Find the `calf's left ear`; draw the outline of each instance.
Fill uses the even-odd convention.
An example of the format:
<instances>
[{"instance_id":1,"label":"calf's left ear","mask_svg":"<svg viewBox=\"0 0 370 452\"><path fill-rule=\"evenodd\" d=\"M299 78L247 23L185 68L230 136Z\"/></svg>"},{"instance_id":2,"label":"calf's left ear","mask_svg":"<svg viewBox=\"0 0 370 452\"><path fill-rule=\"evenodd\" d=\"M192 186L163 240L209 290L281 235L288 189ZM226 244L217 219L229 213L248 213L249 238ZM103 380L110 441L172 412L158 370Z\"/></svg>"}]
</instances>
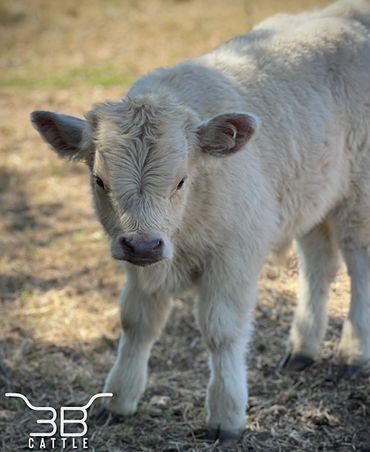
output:
<instances>
[{"instance_id":1,"label":"calf's left ear","mask_svg":"<svg viewBox=\"0 0 370 452\"><path fill-rule=\"evenodd\" d=\"M206 153L216 157L225 157L233 154L239 151L252 137L258 129L260 122L259 118L249 113L227 113L215 116L201 125L198 129L198 137L201 150Z\"/></svg>"},{"instance_id":2,"label":"calf's left ear","mask_svg":"<svg viewBox=\"0 0 370 452\"><path fill-rule=\"evenodd\" d=\"M83 135L83 130L85 125L85 121L79 118L67 115L45 111L35 111L31 113L31 121L36 130L39 132L42 137L53 149L61 157L69 159L79 158L79 154L81 150L81 146Z\"/></svg>"}]
</instances>

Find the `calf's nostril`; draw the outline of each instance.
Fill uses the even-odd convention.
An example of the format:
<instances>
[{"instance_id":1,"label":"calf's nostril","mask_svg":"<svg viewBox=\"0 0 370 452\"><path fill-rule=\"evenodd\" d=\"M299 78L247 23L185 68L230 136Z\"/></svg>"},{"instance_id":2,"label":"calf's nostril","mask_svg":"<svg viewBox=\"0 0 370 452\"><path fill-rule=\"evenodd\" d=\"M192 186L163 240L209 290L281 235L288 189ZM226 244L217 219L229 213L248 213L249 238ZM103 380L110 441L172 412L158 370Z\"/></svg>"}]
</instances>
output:
<instances>
[{"instance_id":1,"label":"calf's nostril","mask_svg":"<svg viewBox=\"0 0 370 452\"><path fill-rule=\"evenodd\" d=\"M163 246L163 241L160 239L158 239L153 241L153 245L152 249L154 250L158 250L162 248Z\"/></svg>"},{"instance_id":2,"label":"calf's nostril","mask_svg":"<svg viewBox=\"0 0 370 452\"><path fill-rule=\"evenodd\" d=\"M124 237L121 237L119 240L121 247L125 250L135 251L133 250L135 249L133 243L131 241Z\"/></svg>"}]
</instances>

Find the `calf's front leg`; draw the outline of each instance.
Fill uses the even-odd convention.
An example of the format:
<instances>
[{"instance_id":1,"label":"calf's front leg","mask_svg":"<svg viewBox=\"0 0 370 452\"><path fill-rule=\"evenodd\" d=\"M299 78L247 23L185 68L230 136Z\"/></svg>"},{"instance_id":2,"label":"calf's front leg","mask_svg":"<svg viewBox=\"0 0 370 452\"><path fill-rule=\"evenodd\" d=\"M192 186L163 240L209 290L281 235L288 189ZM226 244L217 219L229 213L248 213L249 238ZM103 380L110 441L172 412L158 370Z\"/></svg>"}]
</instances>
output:
<instances>
[{"instance_id":1,"label":"calf's front leg","mask_svg":"<svg viewBox=\"0 0 370 452\"><path fill-rule=\"evenodd\" d=\"M247 394L247 383L246 352L251 330L252 310L256 301L256 288L247 291L247 298L244 289L243 294L231 293L225 290L212 288L214 290L203 290L196 305L196 314L199 325L210 354L210 363L211 375L209 383L206 402L208 418L208 435L211 440L219 439L221 443L233 442L239 438L244 430L246 421Z\"/></svg>"},{"instance_id":2,"label":"calf's front leg","mask_svg":"<svg viewBox=\"0 0 370 452\"><path fill-rule=\"evenodd\" d=\"M147 378L147 367L151 349L165 324L170 311L170 299L148 295L142 291L129 279L122 293L120 307L123 332L115 362L106 380L104 392L113 392L113 397L106 400L106 407L111 412L123 415L130 415L136 411L138 402L145 389Z\"/></svg>"}]
</instances>

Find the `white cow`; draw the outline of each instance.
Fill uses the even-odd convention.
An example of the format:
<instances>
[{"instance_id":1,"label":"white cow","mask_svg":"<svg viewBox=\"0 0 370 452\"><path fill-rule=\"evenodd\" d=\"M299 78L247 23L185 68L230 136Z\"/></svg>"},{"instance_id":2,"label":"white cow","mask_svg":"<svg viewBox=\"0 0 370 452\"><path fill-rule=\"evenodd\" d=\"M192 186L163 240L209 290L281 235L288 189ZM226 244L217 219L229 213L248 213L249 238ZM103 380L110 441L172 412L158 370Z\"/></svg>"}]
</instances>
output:
<instances>
[{"instance_id":1,"label":"white cow","mask_svg":"<svg viewBox=\"0 0 370 452\"><path fill-rule=\"evenodd\" d=\"M246 35L235 38L206 55L173 66L152 71L139 80L121 101L96 105L86 116L86 120L49 112L33 112L31 121L60 156L85 161L91 169L91 181L97 213L110 239L113 258L124 260L127 280L121 299L122 336L116 361L106 380L105 390L115 393L107 407L110 412L126 415L134 413L146 384L149 353L168 317L172 298L190 290L195 294L197 320L210 354L211 375L207 395L208 425L211 438L226 441L239 436L245 425L247 394L245 357L256 300L258 275L269 253L278 251L297 238L300 266L300 297L283 366L302 369L316 358L326 325L326 308L329 285L337 271L338 249L342 252L351 278L352 296L339 347L339 358L350 373L364 365L370 357L370 6L366 1L349 0L336 3L323 10L295 16L279 15L262 23Z\"/></svg>"}]
</instances>

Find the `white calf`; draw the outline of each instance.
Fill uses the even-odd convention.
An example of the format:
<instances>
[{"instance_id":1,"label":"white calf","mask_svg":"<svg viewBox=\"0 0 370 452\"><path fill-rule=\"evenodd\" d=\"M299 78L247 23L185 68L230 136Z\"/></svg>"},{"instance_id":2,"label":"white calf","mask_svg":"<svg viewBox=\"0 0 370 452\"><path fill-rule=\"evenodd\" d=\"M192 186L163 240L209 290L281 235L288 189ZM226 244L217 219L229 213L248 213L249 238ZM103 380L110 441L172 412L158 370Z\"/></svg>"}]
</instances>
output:
<instances>
[{"instance_id":1,"label":"white calf","mask_svg":"<svg viewBox=\"0 0 370 452\"><path fill-rule=\"evenodd\" d=\"M110 411L125 415L134 413L146 384L149 353L168 317L171 298L190 290L195 293L197 320L210 353L211 377L207 394L208 423L211 437L222 441L238 437L244 427L247 396L245 356L256 299L258 274L269 253L280 249L296 237L298 241L300 268L301 294L290 337L289 352L282 365L302 369L316 358L326 323L326 301L330 282L336 273L338 249L342 251L351 277L352 291L351 308L344 327L339 349L340 358L351 372L370 360L370 137L370 6L363 1L341 1L321 11L295 16L278 16L264 22L250 32L199 58L147 74L134 85L122 101L98 105L86 115L86 121L50 112L34 112L32 119L37 129L61 156L85 161L91 169L92 188L97 213L110 238L113 257L125 261L127 282L121 298L122 337L116 361L107 379L105 390L115 393L108 406Z\"/></svg>"}]
</instances>

